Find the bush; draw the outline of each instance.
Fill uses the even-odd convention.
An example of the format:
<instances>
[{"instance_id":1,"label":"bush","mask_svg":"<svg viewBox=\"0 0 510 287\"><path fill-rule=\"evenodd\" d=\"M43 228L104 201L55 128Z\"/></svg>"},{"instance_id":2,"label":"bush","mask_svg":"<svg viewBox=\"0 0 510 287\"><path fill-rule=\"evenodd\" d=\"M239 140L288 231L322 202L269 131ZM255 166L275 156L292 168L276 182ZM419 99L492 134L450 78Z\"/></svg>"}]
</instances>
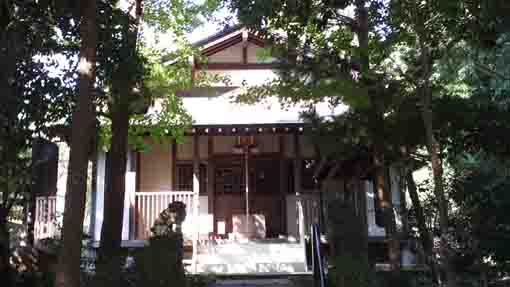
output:
<instances>
[{"instance_id":1,"label":"bush","mask_svg":"<svg viewBox=\"0 0 510 287\"><path fill-rule=\"evenodd\" d=\"M152 228L152 235L149 241L149 245L142 250L135 254L135 270L138 276L140 286L150 287L187 286L184 268L182 261L183 257L183 237L180 229L180 225L185 217L185 205L180 202L173 202L161 213Z\"/></svg>"},{"instance_id":2,"label":"bush","mask_svg":"<svg viewBox=\"0 0 510 287\"><path fill-rule=\"evenodd\" d=\"M182 234L178 233L170 235L150 237L149 245L135 255L135 269L139 277L140 282L140 286L155 287L159 286L163 287L172 286L186 286L184 268L182 262Z\"/></svg>"},{"instance_id":3,"label":"bush","mask_svg":"<svg viewBox=\"0 0 510 287\"><path fill-rule=\"evenodd\" d=\"M374 272L368 268L368 262L362 258L349 256L342 256L340 257L333 258L334 267L329 269L327 279L328 287L336 287L340 286L345 287L371 287L382 286L377 284L379 280L376 280ZM337 282L341 280L344 282Z\"/></svg>"}]
</instances>

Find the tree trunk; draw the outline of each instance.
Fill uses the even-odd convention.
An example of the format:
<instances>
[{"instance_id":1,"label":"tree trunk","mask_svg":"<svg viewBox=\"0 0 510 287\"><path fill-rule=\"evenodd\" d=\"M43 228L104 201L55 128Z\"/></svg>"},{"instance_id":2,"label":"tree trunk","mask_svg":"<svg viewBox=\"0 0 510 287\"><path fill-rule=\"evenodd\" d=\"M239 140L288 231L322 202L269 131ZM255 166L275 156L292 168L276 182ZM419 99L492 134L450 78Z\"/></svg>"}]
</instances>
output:
<instances>
[{"instance_id":1,"label":"tree trunk","mask_svg":"<svg viewBox=\"0 0 510 287\"><path fill-rule=\"evenodd\" d=\"M72 133L67 188L65 199L65 206L63 222L63 241L59 259L59 265L56 278L56 287L80 287L80 265L81 245L83 230L83 222L87 184L87 175L89 144L92 138L92 127L94 116L92 101L95 78L96 48L97 42L96 19L96 1L84 1L81 6L82 10L82 20L80 28L81 44L78 69L79 79L79 98L72 117Z\"/></svg>"},{"instance_id":2,"label":"tree trunk","mask_svg":"<svg viewBox=\"0 0 510 287\"><path fill-rule=\"evenodd\" d=\"M374 81L369 78L370 69L369 46L369 18L368 10L366 6L366 0L356 0L355 4L356 8L356 18L357 26L355 31L358 37L360 56L361 72L370 92L369 98L371 118L370 116L371 135L374 139L372 155L376 190L376 195L379 200L379 207L383 213L384 222L386 234L388 238L388 253L392 271L392 278L397 279L400 274L400 245L396 230L396 225L391 198L391 192L386 186L386 166L384 154L384 117L383 119L384 108L378 96Z\"/></svg>"},{"instance_id":3,"label":"tree trunk","mask_svg":"<svg viewBox=\"0 0 510 287\"><path fill-rule=\"evenodd\" d=\"M100 286L120 286L122 258L121 249L122 232L125 190L125 179L127 148L127 142L129 118L129 113L127 110L127 105L119 105L113 108L112 115L112 141L109 156L111 171L110 169L109 178L110 186L105 194L103 224L101 230L100 247L98 252L97 265L97 272Z\"/></svg>"},{"instance_id":4,"label":"tree trunk","mask_svg":"<svg viewBox=\"0 0 510 287\"><path fill-rule=\"evenodd\" d=\"M120 286L121 282L122 255L121 248L123 220L125 192L125 181L126 163L128 144L128 136L130 113L130 101L131 101L135 83L129 74L130 68L130 60L136 56L138 29L142 13L141 0L133 0L129 2L128 20L129 26L126 35L126 47L130 56L119 65L119 78L113 81L114 86L113 90L118 92L110 106L112 117L112 138L110 154L111 171L109 175L111 188L105 194L103 225L101 229L101 235L100 244L97 261L97 278L99 286Z\"/></svg>"},{"instance_id":5,"label":"tree trunk","mask_svg":"<svg viewBox=\"0 0 510 287\"><path fill-rule=\"evenodd\" d=\"M435 196L438 203L439 225L441 234L440 241L440 249L439 251L442 262L442 266L444 270L446 285L451 287L456 286L456 277L451 265L448 240L448 204L445 193L443 183L443 172L442 163L439 155L440 151L440 147L435 137L433 127L432 96L432 92L430 79L432 74L432 60L430 50L420 37L421 66L423 73L421 83L418 87L418 93L422 101L422 116L424 123L427 149L431 162Z\"/></svg>"},{"instance_id":6,"label":"tree trunk","mask_svg":"<svg viewBox=\"0 0 510 287\"><path fill-rule=\"evenodd\" d=\"M426 221L422 206L419 197L416 185L411 170L406 172L406 179L407 187L416 215L417 225L419 232L419 238L425 253L427 265L431 268L431 275L434 283L439 285L441 283L440 280L436 262L434 258L433 244L433 240L429 229L427 228Z\"/></svg>"}]
</instances>

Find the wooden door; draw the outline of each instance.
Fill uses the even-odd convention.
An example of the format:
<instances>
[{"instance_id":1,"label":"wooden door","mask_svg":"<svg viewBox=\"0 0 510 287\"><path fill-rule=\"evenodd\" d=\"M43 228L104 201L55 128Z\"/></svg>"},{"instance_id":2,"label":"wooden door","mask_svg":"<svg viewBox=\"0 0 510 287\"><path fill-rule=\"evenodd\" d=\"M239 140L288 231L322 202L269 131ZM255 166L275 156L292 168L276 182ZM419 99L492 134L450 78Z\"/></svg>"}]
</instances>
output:
<instances>
[{"instance_id":1,"label":"wooden door","mask_svg":"<svg viewBox=\"0 0 510 287\"><path fill-rule=\"evenodd\" d=\"M252 158L249 163L249 210L250 214L263 214L265 219L266 237L274 237L284 232L281 218L284 215L280 205L283 199L279 190L279 161L271 158L268 159ZM233 230L232 221L232 215L244 215L246 211L245 174L244 158L239 156L228 159L222 159L215 162L214 188L215 196L214 212L215 214L215 232L219 233L218 222L225 222L225 236Z\"/></svg>"}]
</instances>

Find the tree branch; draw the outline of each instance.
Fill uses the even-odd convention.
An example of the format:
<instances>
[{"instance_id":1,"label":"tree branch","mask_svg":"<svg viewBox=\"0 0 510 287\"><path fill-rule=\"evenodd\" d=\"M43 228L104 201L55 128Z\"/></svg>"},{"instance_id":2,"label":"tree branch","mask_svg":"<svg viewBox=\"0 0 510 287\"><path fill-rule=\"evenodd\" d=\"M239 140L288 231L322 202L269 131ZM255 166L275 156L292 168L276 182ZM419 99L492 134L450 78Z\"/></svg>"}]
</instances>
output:
<instances>
[{"instance_id":1,"label":"tree branch","mask_svg":"<svg viewBox=\"0 0 510 287\"><path fill-rule=\"evenodd\" d=\"M505 81L510 81L510 76L507 76L502 73L497 71L490 68L486 65L479 62L475 61L475 68L486 75L495 77Z\"/></svg>"}]
</instances>

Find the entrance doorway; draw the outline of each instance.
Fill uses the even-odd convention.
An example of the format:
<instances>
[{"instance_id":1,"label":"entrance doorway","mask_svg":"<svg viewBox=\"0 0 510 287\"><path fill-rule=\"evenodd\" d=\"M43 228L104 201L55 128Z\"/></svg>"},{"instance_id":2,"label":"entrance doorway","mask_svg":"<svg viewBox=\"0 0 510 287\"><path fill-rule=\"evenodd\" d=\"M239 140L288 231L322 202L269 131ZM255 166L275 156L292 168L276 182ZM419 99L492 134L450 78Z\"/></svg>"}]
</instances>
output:
<instances>
[{"instance_id":1,"label":"entrance doorway","mask_svg":"<svg viewBox=\"0 0 510 287\"><path fill-rule=\"evenodd\" d=\"M257 231L251 235L255 237L260 238L275 237L283 233L282 220L284 214L281 208L281 201L285 199L279 189L279 163L278 159L260 156L256 156L249 159L249 170L248 174L249 196L247 202L245 193L246 183L246 170L243 156L232 156L227 158L215 159L214 194L215 233L227 238L231 233L233 237L236 233L246 227L238 225L247 222L239 219L245 218L246 204L250 205L249 208L250 217L254 218Z\"/></svg>"}]
</instances>

